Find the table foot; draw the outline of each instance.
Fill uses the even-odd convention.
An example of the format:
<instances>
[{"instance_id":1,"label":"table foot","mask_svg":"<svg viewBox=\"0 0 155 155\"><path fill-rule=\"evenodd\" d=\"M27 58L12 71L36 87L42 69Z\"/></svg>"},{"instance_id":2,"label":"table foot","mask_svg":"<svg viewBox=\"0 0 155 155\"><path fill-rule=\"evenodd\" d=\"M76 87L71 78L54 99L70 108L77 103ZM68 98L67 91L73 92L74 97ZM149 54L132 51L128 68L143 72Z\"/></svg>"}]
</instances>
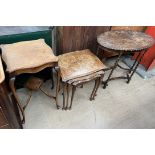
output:
<instances>
[{"instance_id":1,"label":"table foot","mask_svg":"<svg viewBox=\"0 0 155 155\"><path fill-rule=\"evenodd\" d=\"M61 106L57 105L57 109L60 109L60 107Z\"/></svg>"},{"instance_id":2,"label":"table foot","mask_svg":"<svg viewBox=\"0 0 155 155\"><path fill-rule=\"evenodd\" d=\"M130 71L129 74L128 74L127 75L127 79L126 83L129 84L130 80L130 76L129 78Z\"/></svg>"},{"instance_id":3,"label":"table foot","mask_svg":"<svg viewBox=\"0 0 155 155\"><path fill-rule=\"evenodd\" d=\"M68 110L71 110L73 108L69 107Z\"/></svg>"},{"instance_id":4,"label":"table foot","mask_svg":"<svg viewBox=\"0 0 155 155\"><path fill-rule=\"evenodd\" d=\"M103 90L104 88L105 90L108 85L108 83L106 82L102 82L103 86Z\"/></svg>"},{"instance_id":5,"label":"table foot","mask_svg":"<svg viewBox=\"0 0 155 155\"><path fill-rule=\"evenodd\" d=\"M95 98L90 97L90 101L95 100Z\"/></svg>"}]
</instances>

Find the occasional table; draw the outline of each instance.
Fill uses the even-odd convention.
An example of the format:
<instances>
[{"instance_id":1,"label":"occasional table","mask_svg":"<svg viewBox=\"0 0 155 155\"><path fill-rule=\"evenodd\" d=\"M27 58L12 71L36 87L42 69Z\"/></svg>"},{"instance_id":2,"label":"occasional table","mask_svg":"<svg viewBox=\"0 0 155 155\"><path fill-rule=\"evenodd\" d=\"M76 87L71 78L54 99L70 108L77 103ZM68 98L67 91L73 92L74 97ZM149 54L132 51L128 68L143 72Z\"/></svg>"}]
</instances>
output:
<instances>
[{"instance_id":1,"label":"occasional table","mask_svg":"<svg viewBox=\"0 0 155 155\"><path fill-rule=\"evenodd\" d=\"M23 125L25 122L25 114L24 109L25 111L25 106L23 107L18 96L16 92L15 81L15 80L18 75L25 74L25 73L28 74L37 73L41 71L46 68L51 68L51 69L57 66L58 61L58 57L55 56L51 47L47 45L44 39L36 39L38 40L23 41L10 44L8 44L0 45L0 48L2 52L2 58L6 65L7 66L6 71L9 75L9 84L12 94L11 96L13 97L16 102L16 103L21 114L21 118ZM57 108L59 108L58 106L57 104Z\"/></svg>"},{"instance_id":2,"label":"occasional table","mask_svg":"<svg viewBox=\"0 0 155 155\"><path fill-rule=\"evenodd\" d=\"M107 88L105 87L107 86L109 81L112 80L120 78L123 79L127 79L127 83L129 83L143 57L148 48L150 48L155 42L155 40L150 36L144 33L135 31L108 31L106 32L101 34L97 37L98 47L97 53L99 54L99 49L102 49L106 51L117 52L118 54L118 56L113 66L109 68L111 71L107 79L102 83L104 84L103 88ZM130 69L122 67L119 63L121 56L127 52L138 52L138 54L133 64ZM115 77L111 77L114 71L117 67L121 68L122 69L127 70L127 72L126 76Z\"/></svg>"},{"instance_id":3,"label":"occasional table","mask_svg":"<svg viewBox=\"0 0 155 155\"><path fill-rule=\"evenodd\" d=\"M58 65L60 69L58 72L58 82L61 78L63 89L63 108L61 109L67 110L72 108L73 96L74 98L75 91L77 87L82 85L90 81L95 81L95 84L92 92L90 98L90 100L94 100L96 95L97 95L97 91L99 87L100 82L101 82L104 75L104 71L103 71L106 67L99 59L99 58L88 49L84 49L86 50L76 51L60 55L59 54L59 58ZM69 100L70 88L72 88L71 99L69 104ZM56 100L58 103L58 88L57 90L56 97L57 100ZM58 87L59 89L59 82L57 84L57 89ZM83 92L86 93L88 92Z\"/></svg>"}]
</instances>

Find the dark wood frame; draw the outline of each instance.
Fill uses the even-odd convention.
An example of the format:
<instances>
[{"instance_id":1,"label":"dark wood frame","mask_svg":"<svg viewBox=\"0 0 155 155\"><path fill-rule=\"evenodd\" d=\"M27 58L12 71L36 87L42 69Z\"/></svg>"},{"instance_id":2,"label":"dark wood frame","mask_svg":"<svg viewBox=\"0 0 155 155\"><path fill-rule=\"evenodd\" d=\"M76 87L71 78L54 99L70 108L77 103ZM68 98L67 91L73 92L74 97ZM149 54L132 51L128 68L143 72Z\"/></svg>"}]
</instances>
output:
<instances>
[{"instance_id":1,"label":"dark wood frame","mask_svg":"<svg viewBox=\"0 0 155 155\"><path fill-rule=\"evenodd\" d=\"M104 74L97 75L99 76L97 77L89 77L88 75L87 79L83 80L80 81L80 79L76 84L73 82L65 81L67 82L62 81L60 74L60 69L58 69L57 72L57 80L56 97L56 104L59 108L60 107L58 103L58 95L60 88L60 82L62 83L63 97L63 105L62 110L71 110L74 96L76 88L79 86L83 86L82 87L84 86L82 85L86 83L94 80L95 82L95 84L90 97L90 101L94 100L98 89L101 81L102 81L102 80L104 76ZM72 87L72 91L70 105L69 102L69 97L70 91L70 87ZM65 94L67 94L67 99L65 95ZM66 91L67 93L64 92Z\"/></svg>"},{"instance_id":2,"label":"dark wood frame","mask_svg":"<svg viewBox=\"0 0 155 155\"><path fill-rule=\"evenodd\" d=\"M26 123L25 122L25 120L24 107L22 107L20 101L16 92L15 83L16 76L17 76L24 73L36 73L41 71L46 68L50 67L52 71L53 66L54 67L57 66L57 62L54 63L54 62L50 63L47 63L43 65L33 68L21 69L11 73L7 73L9 74L9 85L13 96L18 108L21 113L22 118L21 119L22 124ZM52 88L53 86L53 70L52 72ZM58 104L57 107L58 109Z\"/></svg>"}]
</instances>

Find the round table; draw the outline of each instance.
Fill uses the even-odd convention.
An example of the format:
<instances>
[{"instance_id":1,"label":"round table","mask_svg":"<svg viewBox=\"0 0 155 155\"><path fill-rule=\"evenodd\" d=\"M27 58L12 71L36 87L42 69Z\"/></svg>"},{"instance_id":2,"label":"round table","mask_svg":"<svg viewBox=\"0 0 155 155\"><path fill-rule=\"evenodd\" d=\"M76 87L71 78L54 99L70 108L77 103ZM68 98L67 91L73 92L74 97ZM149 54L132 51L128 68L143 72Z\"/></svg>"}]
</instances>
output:
<instances>
[{"instance_id":1,"label":"round table","mask_svg":"<svg viewBox=\"0 0 155 155\"><path fill-rule=\"evenodd\" d=\"M100 48L106 51L117 52L118 54L118 56L113 66L109 68L111 71L107 79L102 83L104 84L103 88L107 88L105 87L107 86L109 81L112 80L120 78L123 79L127 79L127 83L129 83L132 77L140 63L144 55L148 48L150 48L155 42L155 40L150 36L144 33L135 31L108 31L106 32L101 34L97 37L98 47L97 53L99 54L99 50ZM134 62L131 68L125 68L119 65L119 63L121 56L126 52L137 52L139 53ZM112 75L117 66L118 67L120 68L128 71L126 76L115 77L111 78Z\"/></svg>"}]
</instances>

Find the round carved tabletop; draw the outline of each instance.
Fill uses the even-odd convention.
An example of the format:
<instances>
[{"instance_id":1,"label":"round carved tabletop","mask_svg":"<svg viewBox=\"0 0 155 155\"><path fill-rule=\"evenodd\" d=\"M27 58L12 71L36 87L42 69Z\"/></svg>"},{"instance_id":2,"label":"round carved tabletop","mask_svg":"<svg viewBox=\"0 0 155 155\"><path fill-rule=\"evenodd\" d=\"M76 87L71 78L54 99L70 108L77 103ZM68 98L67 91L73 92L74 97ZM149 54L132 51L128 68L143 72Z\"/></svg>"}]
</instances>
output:
<instances>
[{"instance_id":1,"label":"round carved tabletop","mask_svg":"<svg viewBox=\"0 0 155 155\"><path fill-rule=\"evenodd\" d=\"M144 33L135 31L107 31L107 32L100 34L97 38L97 42L102 46L109 49L121 51L134 51L143 50L148 48L152 46L155 42L155 40L150 36Z\"/></svg>"}]
</instances>

